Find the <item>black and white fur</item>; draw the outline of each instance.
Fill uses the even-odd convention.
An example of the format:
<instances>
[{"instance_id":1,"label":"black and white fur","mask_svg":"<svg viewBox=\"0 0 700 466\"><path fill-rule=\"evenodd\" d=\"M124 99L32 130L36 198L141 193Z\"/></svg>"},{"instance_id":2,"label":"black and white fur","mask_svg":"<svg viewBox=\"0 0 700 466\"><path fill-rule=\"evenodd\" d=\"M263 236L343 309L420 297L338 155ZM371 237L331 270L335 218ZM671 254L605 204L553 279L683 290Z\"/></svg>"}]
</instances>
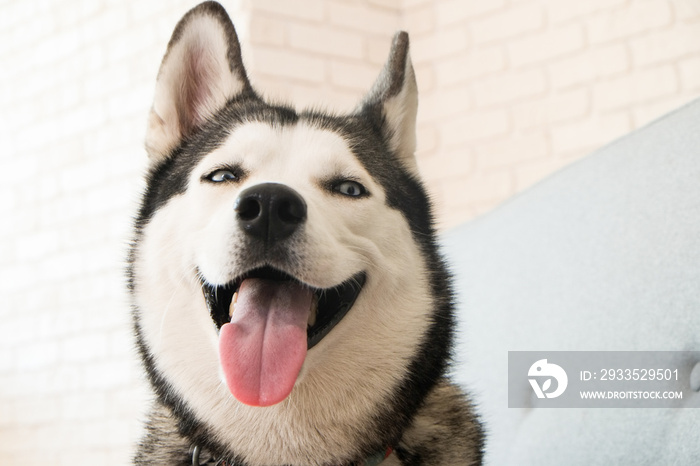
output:
<instances>
[{"instance_id":1,"label":"black and white fur","mask_svg":"<svg viewBox=\"0 0 700 466\"><path fill-rule=\"evenodd\" d=\"M311 110L298 112L291 107L265 102L251 86L244 67L235 30L222 6L208 1L188 12L176 27L159 72L146 143L149 160L147 186L137 217L128 268L129 287L133 300L135 332L141 357L157 398L146 425L146 431L134 459L136 465L190 465L195 444L213 458L232 465L353 465L390 445L394 451L381 465L473 465L481 463L482 433L466 396L445 377L451 346L453 321L451 280L437 249L429 200L419 180L414 156L417 92L406 32L396 34L385 68L364 101L349 115L337 116ZM281 183L300 193L309 208L305 226L285 243L287 251L265 257L268 265L280 268L304 283L317 288L331 288L363 270L368 278L352 309L328 335L309 351L292 393L282 403L263 408L244 405L233 397L222 380L217 349L218 334L202 294L202 282L224 284L258 260L245 250L248 240L236 225L234 204L240 191L263 182ZM202 180L217 167L237 166L246 173L237 181L217 186ZM346 179L366 187L366 196L345 196L335 188Z\"/></svg>"}]
</instances>

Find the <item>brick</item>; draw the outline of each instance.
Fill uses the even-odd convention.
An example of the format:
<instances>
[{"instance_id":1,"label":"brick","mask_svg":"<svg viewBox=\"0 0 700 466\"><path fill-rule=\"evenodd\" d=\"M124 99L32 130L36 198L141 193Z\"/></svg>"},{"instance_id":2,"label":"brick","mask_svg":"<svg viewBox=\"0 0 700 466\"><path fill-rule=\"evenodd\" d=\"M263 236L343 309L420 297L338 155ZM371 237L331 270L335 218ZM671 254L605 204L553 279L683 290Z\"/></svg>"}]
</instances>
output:
<instances>
[{"instance_id":1,"label":"brick","mask_svg":"<svg viewBox=\"0 0 700 466\"><path fill-rule=\"evenodd\" d=\"M3 324L4 328L0 329L3 338L3 342L6 347L20 346L31 341L35 337L31 319L27 318L20 318L15 315L14 318L6 320ZM9 275L3 270L2 276L5 280ZM14 292L18 288L14 288Z\"/></svg>"},{"instance_id":2,"label":"brick","mask_svg":"<svg viewBox=\"0 0 700 466\"><path fill-rule=\"evenodd\" d=\"M426 34L434 31L436 27L435 9L433 5L426 5L421 7L405 12L402 21L402 28L409 32L410 35Z\"/></svg>"},{"instance_id":3,"label":"brick","mask_svg":"<svg viewBox=\"0 0 700 466\"><path fill-rule=\"evenodd\" d=\"M117 94L110 98L105 106L105 110L107 118L112 121L118 120L125 117L136 117L142 115L144 106L151 102L153 89L149 87L133 87L133 88ZM144 128L146 126L144 121Z\"/></svg>"},{"instance_id":4,"label":"brick","mask_svg":"<svg viewBox=\"0 0 700 466\"><path fill-rule=\"evenodd\" d=\"M541 69L532 69L515 73L510 73L485 79L475 84L475 93L476 103L478 107L485 107L496 104L511 103L520 99L537 96L543 93L547 89L547 84L545 74Z\"/></svg>"},{"instance_id":5,"label":"brick","mask_svg":"<svg viewBox=\"0 0 700 466\"><path fill-rule=\"evenodd\" d=\"M22 398L16 402L15 411L16 418L15 419L16 424L20 426L34 426L53 421L58 419L58 410L56 400L49 397L34 397L30 398Z\"/></svg>"},{"instance_id":6,"label":"brick","mask_svg":"<svg viewBox=\"0 0 700 466\"><path fill-rule=\"evenodd\" d=\"M291 47L305 51L319 53L328 55L359 59L364 56L364 40L360 34L338 30L323 26L319 27L300 24L290 24L288 29L289 43Z\"/></svg>"},{"instance_id":7,"label":"brick","mask_svg":"<svg viewBox=\"0 0 700 466\"><path fill-rule=\"evenodd\" d=\"M112 95L117 91L126 88L129 82L129 71L127 67L113 66L99 70L95 73L90 73L83 78L84 87L83 91L85 100L94 101L109 94ZM155 85L155 79L152 84ZM150 103L146 103L148 106Z\"/></svg>"},{"instance_id":8,"label":"brick","mask_svg":"<svg viewBox=\"0 0 700 466\"><path fill-rule=\"evenodd\" d=\"M113 360L111 361L102 361L98 363L91 363L83 366L83 386L90 390L111 389L129 386L133 380L135 367L130 360Z\"/></svg>"},{"instance_id":9,"label":"brick","mask_svg":"<svg viewBox=\"0 0 700 466\"><path fill-rule=\"evenodd\" d=\"M395 10L398 12L402 10L403 4L403 0L368 0L369 4L375 5L377 6Z\"/></svg>"},{"instance_id":10,"label":"brick","mask_svg":"<svg viewBox=\"0 0 700 466\"><path fill-rule=\"evenodd\" d=\"M276 15L286 16L292 18L319 21L323 20L325 15L325 2L322 0L297 0L293 2L288 1L270 0L256 0L249 4L254 16L256 10Z\"/></svg>"},{"instance_id":11,"label":"brick","mask_svg":"<svg viewBox=\"0 0 700 466\"><path fill-rule=\"evenodd\" d=\"M695 90L700 89L700 57L693 57L681 61L678 65L682 90Z\"/></svg>"},{"instance_id":12,"label":"brick","mask_svg":"<svg viewBox=\"0 0 700 466\"><path fill-rule=\"evenodd\" d=\"M333 60L330 64L330 69L331 83L340 87L366 92L372 84L379 74L379 70L373 66L367 65L362 62L353 63L337 61Z\"/></svg>"},{"instance_id":13,"label":"brick","mask_svg":"<svg viewBox=\"0 0 700 466\"><path fill-rule=\"evenodd\" d=\"M551 157L544 159L539 159L515 168L514 175L515 191L518 192L530 187L562 168L565 164L564 160Z\"/></svg>"},{"instance_id":14,"label":"brick","mask_svg":"<svg viewBox=\"0 0 700 466\"><path fill-rule=\"evenodd\" d=\"M590 0L578 2L555 0L545 0L544 5L547 11L548 20L553 23L560 23L588 16L604 10L611 10L616 9L626 4L627 0Z\"/></svg>"},{"instance_id":15,"label":"brick","mask_svg":"<svg viewBox=\"0 0 700 466\"><path fill-rule=\"evenodd\" d=\"M108 338L107 349L107 355L110 357L124 359L130 358L134 355L135 345L134 338L130 331L126 329L121 329L111 332Z\"/></svg>"},{"instance_id":16,"label":"brick","mask_svg":"<svg viewBox=\"0 0 700 466\"><path fill-rule=\"evenodd\" d=\"M419 64L425 61L432 60L456 54L467 50L468 42L467 31L463 28L451 28L449 29L440 29L437 33L413 39L411 45L411 56L414 62Z\"/></svg>"},{"instance_id":17,"label":"brick","mask_svg":"<svg viewBox=\"0 0 700 466\"><path fill-rule=\"evenodd\" d=\"M144 411L147 407L145 401L151 397L150 388L146 383L144 379L127 388L109 393L107 399L107 415L116 418L130 418L134 414Z\"/></svg>"},{"instance_id":18,"label":"brick","mask_svg":"<svg viewBox=\"0 0 700 466\"><path fill-rule=\"evenodd\" d=\"M76 458L80 458L80 464L88 465L91 464L97 465L98 464L102 465L113 464L108 461L108 453L105 451L100 449L88 448L84 446L79 448L66 448L58 458L57 466L68 466L76 463ZM86 429L92 439L92 435L97 435L107 437L107 435L102 429L98 429L94 434L90 432L90 427ZM76 435L79 435L81 439L85 439L86 435L83 429L75 429Z\"/></svg>"},{"instance_id":19,"label":"brick","mask_svg":"<svg viewBox=\"0 0 700 466\"><path fill-rule=\"evenodd\" d=\"M551 60L581 50L585 44L585 38L582 27L578 25L569 25L569 26L552 29L546 31L535 35L524 37L508 44L508 54L511 64L516 67Z\"/></svg>"},{"instance_id":20,"label":"brick","mask_svg":"<svg viewBox=\"0 0 700 466\"><path fill-rule=\"evenodd\" d=\"M545 16L541 5L537 3L529 4L518 5L490 16L474 21L470 24L475 43L480 44L489 42L506 40L541 29L545 23Z\"/></svg>"},{"instance_id":21,"label":"brick","mask_svg":"<svg viewBox=\"0 0 700 466\"><path fill-rule=\"evenodd\" d=\"M431 65L418 65L414 67L414 71L419 92L419 95L422 95L428 91L435 89L435 76L434 67Z\"/></svg>"},{"instance_id":22,"label":"brick","mask_svg":"<svg viewBox=\"0 0 700 466\"><path fill-rule=\"evenodd\" d=\"M101 299L108 297L107 291L107 284L103 282L104 278L94 274L88 277L84 277L71 280L62 281L60 288L53 297L58 297L64 304L78 308L82 305L89 305L90 302L95 302ZM82 340L75 342L71 342L63 337L62 342L62 347L65 347L68 343L72 343L74 347L76 343L82 343L85 347L86 342ZM62 333L58 327L55 335L66 337ZM105 244L103 242L98 244Z\"/></svg>"},{"instance_id":23,"label":"brick","mask_svg":"<svg viewBox=\"0 0 700 466\"><path fill-rule=\"evenodd\" d=\"M6 5L3 5L3 15L0 15L0 27L4 28L12 24L20 24L25 23L32 17L37 14L37 9L38 5L27 2L6 2ZM48 10L48 4L43 7Z\"/></svg>"},{"instance_id":24,"label":"brick","mask_svg":"<svg viewBox=\"0 0 700 466\"><path fill-rule=\"evenodd\" d=\"M634 65L639 67L650 65L655 65L666 62L671 62L690 54L700 52L700 31L696 26L678 25L671 29L663 31L656 31L639 38L630 41L630 47L632 54Z\"/></svg>"},{"instance_id":25,"label":"brick","mask_svg":"<svg viewBox=\"0 0 700 466\"><path fill-rule=\"evenodd\" d=\"M138 27L134 27L113 36L105 42L105 46L108 63L113 64L119 64L133 53L137 51L146 50L155 45L159 44L156 30L151 24L147 23Z\"/></svg>"},{"instance_id":26,"label":"brick","mask_svg":"<svg viewBox=\"0 0 700 466\"><path fill-rule=\"evenodd\" d=\"M631 3L628 8L613 10L594 16L587 21L587 34L591 44L597 44L631 36L647 31L667 26L672 23L673 17L669 1L637 1Z\"/></svg>"},{"instance_id":27,"label":"brick","mask_svg":"<svg viewBox=\"0 0 700 466\"><path fill-rule=\"evenodd\" d=\"M14 51L22 51L26 53L28 46L34 44L48 36L56 34L58 29L54 18L49 16L38 16L31 21L21 25L17 25L13 28L9 29L5 35L5 39L0 45L0 56L7 54Z\"/></svg>"},{"instance_id":28,"label":"brick","mask_svg":"<svg viewBox=\"0 0 700 466\"><path fill-rule=\"evenodd\" d=\"M678 90L678 79L674 67L667 65L659 68L652 68L645 71L641 71L595 85L593 91L594 105L603 110L613 110L673 94Z\"/></svg>"},{"instance_id":29,"label":"brick","mask_svg":"<svg viewBox=\"0 0 700 466\"><path fill-rule=\"evenodd\" d=\"M82 39L86 44L90 44L120 32L126 31L129 25L129 12L126 8L120 7L114 7L103 11L86 21L80 22L80 28ZM152 4L157 5L161 2L136 2L140 4Z\"/></svg>"},{"instance_id":30,"label":"brick","mask_svg":"<svg viewBox=\"0 0 700 466\"><path fill-rule=\"evenodd\" d=\"M438 229L442 231L445 231L461 224L473 218L478 214L473 204L467 205L459 205L455 206L453 205L447 206L441 205L438 211L437 221Z\"/></svg>"},{"instance_id":31,"label":"brick","mask_svg":"<svg viewBox=\"0 0 700 466\"><path fill-rule=\"evenodd\" d=\"M374 34L378 34L387 37L391 37L400 27L400 15L398 10L394 11L352 3L347 3L329 2L328 7L329 21L331 25L341 26L350 30Z\"/></svg>"},{"instance_id":32,"label":"brick","mask_svg":"<svg viewBox=\"0 0 700 466\"><path fill-rule=\"evenodd\" d=\"M58 252L60 244L58 231L53 230L43 230L18 238L15 248L15 256L17 260L22 262L27 261L32 261L37 260L47 255Z\"/></svg>"},{"instance_id":33,"label":"brick","mask_svg":"<svg viewBox=\"0 0 700 466\"><path fill-rule=\"evenodd\" d=\"M71 394L65 395L61 398L60 407L60 419L68 421L98 419L103 418L107 411L107 398L105 393L93 391L91 392L83 392L76 394Z\"/></svg>"},{"instance_id":34,"label":"brick","mask_svg":"<svg viewBox=\"0 0 700 466\"><path fill-rule=\"evenodd\" d=\"M442 142L446 148L448 147L492 138L506 134L510 127L510 123L507 112L503 110L494 110L475 113L470 113L462 117L456 118L444 123L440 128L440 134Z\"/></svg>"},{"instance_id":35,"label":"brick","mask_svg":"<svg viewBox=\"0 0 700 466\"><path fill-rule=\"evenodd\" d=\"M570 91L554 93L549 95L545 98L516 105L513 109L513 116L516 129L521 130L531 130L535 128L545 128L553 124L585 116L589 110L591 103L588 89L583 88Z\"/></svg>"},{"instance_id":36,"label":"brick","mask_svg":"<svg viewBox=\"0 0 700 466\"><path fill-rule=\"evenodd\" d=\"M311 108L315 109L322 108L330 111L341 112L351 111L360 101L365 92L354 91L341 89L335 89L331 87L326 87L320 88L317 86L308 85L297 83L290 88L290 93L297 108Z\"/></svg>"},{"instance_id":37,"label":"brick","mask_svg":"<svg viewBox=\"0 0 700 466\"><path fill-rule=\"evenodd\" d=\"M475 203L487 201L500 201L508 197L512 191L512 178L509 172L496 172L492 173L480 173L471 177L459 179L452 179L444 180L441 186L442 195L447 203L462 204L467 203Z\"/></svg>"},{"instance_id":38,"label":"brick","mask_svg":"<svg viewBox=\"0 0 700 466\"><path fill-rule=\"evenodd\" d=\"M602 116L594 116L584 121L553 127L551 130L552 147L553 153L557 155L577 151L588 151L599 147L628 132L632 129L630 120L627 114L623 113L621 114L613 114Z\"/></svg>"},{"instance_id":39,"label":"brick","mask_svg":"<svg viewBox=\"0 0 700 466\"><path fill-rule=\"evenodd\" d=\"M82 443L88 448L88 452L93 447L96 451L100 451L100 457L102 457L106 454L94 447L98 447L106 446L109 438L108 429L108 424L97 420L93 421L81 422L79 430Z\"/></svg>"},{"instance_id":40,"label":"brick","mask_svg":"<svg viewBox=\"0 0 700 466\"><path fill-rule=\"evenodd\" d=\"M116 147L120 147L127 141L133 138L139 143L144 139L141 137L137 139L133 136L137 135L130 124L111 124L107 127L102 127L82 136L82 141L85 155L84 159L93 159L99 157ZM149 98L146 102L146 108L149 106L152 99ZM65 154L70 154L69 148L64 148ZM143 124L142 131L145 131L146 124ZM75 162L83 162L82 157ZM144 154L142 161L146 160Z\"/></svg>"},{"instance_id":41,"label":"brick","mask_svg":"<svg viewBox=\"0 0 700 466\"><path fill-rule=\"evenodd\" d=\"M260 46L256 51L254 56L251 61L251 68L257 73L294 79L311 83L322 83L325 79L325 65L323 60L305 53L279 50Z\"/></svg>"},{"instance_id":42,"label":"brick","mask_svg":"<svg viewBox=\"0 0 700 466\"><path fill-rule=\"evenodd\" d=\"M416 151L418 159L421 160L421 154L430 154L437 149L439 142L438 131L434 125L422 124L417 125L417 147Z\"/></svg>"},{"instance_id":43,"label":"brick","mask_svg":"<svg viewBox=\"0 0 700 466\"><path fill-rule=\"evenodd\" d=\"M506 0L492 0L488 1L478 0L448 0L436 3L436 15L438 25L442 26L462 22L503 8L506 4Z\"/></svg>"},{"instance_id":44,"label":"brick","mask_svg":"<svg viewBox=\"0 0 700 466\"><path fill-rule=\"evenodd\" d=\"M61 342L60 353L60 360L71 363L86 363L84 362L99 360L107 355L107 342L104 335L97 333L86 335L78 335L68 338Z\"/></svg>"},{"instance_id":45,"label":"brick","mask_svg":"<svg viewBox=\"0 0 700 466\"><path fill-rule=\"evenodd\" d=\"M592 48L566 59L559 60L550 65L548 72L551 78L552 85L556 88L565 88L590 82L597 79L609 77L630 70L631 62L625 44L614 44L610 45Z\"/></svg>"},{"instance_id":46,"label":"brick","mask_svg":"<svg viewBox=\"0 0 700 466\"><path fill-rule=\"evenodd\" d=\"M700 5L694 2L688 2L680 1L673 3L674 11L677 18L683 21L693 21L700 18Z\"/></svg>"},{"instance_id":47,"label":"brick","mask_svg":"<svg viewBox=\"0 0 700 466\"><path fill-rule=\"evenodd\" d=\"M41 342L35 342L25 347L17 353L18 358L16 367L20 371L29 371L48 368L54 365L57 360L57 345L55 341L43 341ZM27 325L31 325L29 322Z\"/></svg>"},{"instance_id":48,"label":"brick","mask_svg":"<svg viewBox=\"0 0 700 466\"><path fill-rule=\"evenodd\" d=\"M676 109L687 103L698 95L689 96L687 95L679 95L671 98L668 98L650 103L635 106L632 111L632 116L634 128L639 128Z\"/></svg>"},{"instance_id":49,"label":"brick","mask_svg":"<svg viewBox=\"0 0 700 466\"><path fill-rule=\"evenodd\" d=\"M369 37L367 39L367 57L370 63L381 65L385 63L389 55L391 44L391 40L387 38L382 38L378 39Z\"/></svg>"},{"instance_id":50,"label":"brick","mask_svg":"<svg viewBox=\"0 0 700 466\"><path fill-rule=\"evenodd\" d=\"M114 465L127 464L133 460L133 447L140 438L142 433L140 431L138 436L134 435L129 438L133 439L126 445L120 448L110 448L108 452L108 462L104 464ZM58 466L74 466L74 461L72 464L69 456L66 463Z\"/></svg>"},{"instance_id":51,"label":"brick","mask_svg":"<svg viewBox=\"0 0 700 466\"><path fill-rule=\"evenodd\" d=\"M533 160L546 158L550 153L548 137L542 133L531 134L511 137L498 141L476 146L475 151L477 159L477 165L480 170L501 169Z\"/></svg>"},{"instance_id":52,"label":"brick","mask_svg":"<svg viewBox=\"0 0 700 466\"><path fill-rule=\"evenodd\" d=\"M478 48L466 54L461 54L455 57L441 60L435 64L435 70L437 85L438 87L445 86L472 80L472 79L500 71L504 70L506 66L505 52L499 47L494 47L490 48Z\"/></svg>"},{"instance_id":53,"label":"brick","mask_svg":"<svg viewBox=\"0 0 700 466\"><path fill-rule=\"evenodd\" d=\"M434 190L436 193L440 191L439 185L446 179L452 179L456 178L463 179L474 174L475 170L475 161L473 156L468 149L458 150L442 151L434 156L419 158L418 161L420 172L425 179L434 182L436 186Z\"/></svg>"},{"instance_id":54,"label":"brick","mask_svg":"<svg viewBox=\"0 0 700 466\"><path fill-rule=\"evenodd\" d=\"M103 161L96 158L95 159L76 165L65 167L61 170L60 177L60 190L67 193L80 191L101 185L105 180L107 175L104 171L103 165Z\"/></svg>"},{"instance_id":55,"label":"brick","mask_svg":"<svg viewBox=\"0 0 700 466\"><path fill-rule=\"evenodd\" d=\"M42 40L34 49L34 59L39 63L46 65L60 62L78 51L81 45L81 39L80 30L76 28L57 33L51 36L50 40Z\"/></svg>"},{"instance_id":56,"label":"brick","mask_svg":"<svg viewBox=\"0 0 700 466\"><path fill-rule=\"evenodd\" d=\"M168 8L168 5L164 2L129 2L128 7L128 14L137 21L151 20L164 14L176 14L181 15L185 12L172 12L173 8ZM175 22L171 22L171 28L174 28Z\"/></svg>"},{"instance_id":57,"label":"brick","mask_svg":"<svg viewBox=\"0 0 700 466\"><path fill-rule=\"evenodd\" d=\"M405 10L409 10L413 8L420 7L425 5L434 3L434 0L403 0L403 7Z\"/></svg>"},{"instance_id":58,"label":"brick","mask_svg":"<svg viewBox=\"0 0 700 466\"><path fill-rule=\"evenodd\" d=\"M439 90L435 92L419 98L419 105L418 122L431 121L460 114L468 110L472 107L472 102L471 89L464 87L450 88L452 89Z\"/></svg>"},{"instance_id":59,"label":"brick","mask_svg":"<svg viewBox=\"0 0 700 466\"><path fill-rule=\"evenodd\" d=\"M264 95L266 99L272 102L291 104L292 100L292 92L293 82L283 77L271 75L262 75L258 72L254 72L255 77L252 85L261 92L264 88ZM253 68L252 63L251 62L249 69ZM296 100L292 103L297 104Z\"/></svg>"},{"instance_id":60,"label":"brick","mask_svg":"<svg viewBox=\"0 0 700 466\"><path fill-rule=\"evenodd\" d=\"M260 15L251 15L249 27L251 43L275 46L284 46L286 39L287 22L280 19L267 17Z\"/></svg>"}]
</instances>

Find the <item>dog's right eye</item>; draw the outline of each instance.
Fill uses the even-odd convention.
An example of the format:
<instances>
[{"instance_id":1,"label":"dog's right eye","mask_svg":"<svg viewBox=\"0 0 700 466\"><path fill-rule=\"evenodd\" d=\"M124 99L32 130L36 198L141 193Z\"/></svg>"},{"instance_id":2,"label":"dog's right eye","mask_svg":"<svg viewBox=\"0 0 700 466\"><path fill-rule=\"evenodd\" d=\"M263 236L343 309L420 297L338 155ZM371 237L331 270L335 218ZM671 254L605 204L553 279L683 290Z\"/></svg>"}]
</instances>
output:
<instances>
[{"instance_id":1,"label":"dog's right eye","mask_svg":"<svg viewBox=\"0 0 700 466\"><path fill-rule=\"evenodd\" d=\"M215 183L220 183L240 180L240 176L232 170L228 169L218 169L203 177L204 180Z\"/></svg>"}]
</instances>

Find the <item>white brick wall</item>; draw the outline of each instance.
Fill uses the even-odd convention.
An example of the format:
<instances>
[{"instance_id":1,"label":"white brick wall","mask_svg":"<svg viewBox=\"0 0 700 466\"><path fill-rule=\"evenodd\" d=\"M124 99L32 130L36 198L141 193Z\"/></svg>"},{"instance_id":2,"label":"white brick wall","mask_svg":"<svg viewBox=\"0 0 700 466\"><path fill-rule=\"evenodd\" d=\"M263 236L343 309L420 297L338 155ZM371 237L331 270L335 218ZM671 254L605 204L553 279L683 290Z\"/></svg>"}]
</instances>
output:
<instances>
[{"instance_id":1,"label":"white brick wall","mask_svg":"<svg viewBox=\"0 0 700 466\"><path fill-rule=\"evenodd\" d=\"M404 1L403 24L409 30L414 44L433 44L448 31L461 39L437 52L422 49L414 56L416 67L429 77L426 83L419 79L420 101L419 134L430 134L429 146L419 141L419 163L428 175L428 183L435 194L442 227L451 226L490 209L554 171L619 136L700 95L700 4L694 0L522 0L474 1L468 0ZM462 191L455 190L453 165L464 166L459 157L469 160L470 171L458 170ZM461 105L461 113L443 111ZM447 96L465 96L456 102ZM454 159L446 163L446 154Z\"/></svg>"},{"instance_id":2,"label":"white brick wall","mask_svg":"<svg viewBox=\"0 0 700 466\"><path fill-rule=\"evenodd\" d=\"M142 143L157 68L174 23L197 1L115 0L0 0L0 330L0 464L126 465L148 396L129 336L129 311L123 285L122 265L145 158ZM399 27L409 29L420 92L418 158L437 205L441 226L450 226L484 212L560 167L700 94L700 4L693 0L232 0L224 2L236 21L253 82L268 95L303 105L321 104L332 109L351 109L374 79L387 54L390 38Z\"/></svg>"}]
</instances>

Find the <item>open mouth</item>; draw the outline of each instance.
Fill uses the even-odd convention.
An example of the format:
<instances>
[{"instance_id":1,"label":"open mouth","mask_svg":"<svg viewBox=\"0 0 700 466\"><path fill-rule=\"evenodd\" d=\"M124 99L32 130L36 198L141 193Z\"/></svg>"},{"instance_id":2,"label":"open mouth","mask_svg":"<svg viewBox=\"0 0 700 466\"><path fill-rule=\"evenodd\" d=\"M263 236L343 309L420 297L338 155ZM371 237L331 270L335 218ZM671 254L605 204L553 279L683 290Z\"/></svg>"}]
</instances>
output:
<instances>
[{"instance_id":1,"label":"open mouth","mask_svg":"<svg viewBox=\"0 0 700 466\"><path fill-rule=\"evenodd\" d=\"M366 273L359 273L337 286L326 289L316 289L279 270L266 266L248 272L224 286L212 286L203 282L203 292L213 320L219 330L219 359L224 378L230 391L240 402L253 406L270 406L284 400L292 391L309 349L323 339L343 318L354 304L366 280Z\"/></svg>"},{"instance_id":2,"label":"open mouth","mask_svg":"<svg viewBox=\"0 0 700 466\"><path fill-rule=\"evenodd\" d=\"M310 287L288 274L272 267L266 266L248 272L234 280L222 286L216 286L203 282L202 287L205 299L212 318L218 329L235 318L236 309L239 299L239 292L246 281L262 281L271 283L273 287L297 288L311 294L307 322L307 348L310 349L322 340L343 318L352 307L366 282L366 272L360 272L335 287L323 289Z\"/></svg>"}]
</instances>

